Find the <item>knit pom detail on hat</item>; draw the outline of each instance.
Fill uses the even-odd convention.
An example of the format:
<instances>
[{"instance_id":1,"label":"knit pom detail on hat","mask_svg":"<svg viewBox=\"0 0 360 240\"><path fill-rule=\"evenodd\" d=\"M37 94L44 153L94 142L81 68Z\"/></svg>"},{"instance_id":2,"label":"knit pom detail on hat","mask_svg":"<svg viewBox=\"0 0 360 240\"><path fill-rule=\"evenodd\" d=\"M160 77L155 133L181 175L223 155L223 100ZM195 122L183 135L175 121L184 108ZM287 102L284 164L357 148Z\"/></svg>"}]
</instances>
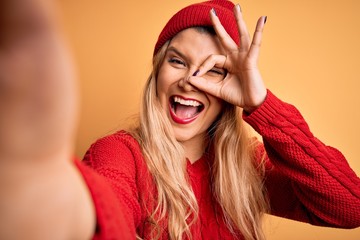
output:
<instances>
[{"instance_id":1,"label":"knit pom detail on hat","mask_svg":"<svg viewBox=\"0 0 360 240\"><path fill-rule=\"evenodd\" d=\"M176 34L185 29L192 27L205 26L205 27L212 26L209 13L212 8L215 8L216 14L220 20L223 26L232 39L237 43L239 43L239 35L236 20L233 11L234 5L231 1L225 0L212 0L198 3L190 5L182 9L175 14L167 23L160 34L156 43L154 51L154 56L162 46L169 40L173 38Z\"/></svg>"}]
</instances>

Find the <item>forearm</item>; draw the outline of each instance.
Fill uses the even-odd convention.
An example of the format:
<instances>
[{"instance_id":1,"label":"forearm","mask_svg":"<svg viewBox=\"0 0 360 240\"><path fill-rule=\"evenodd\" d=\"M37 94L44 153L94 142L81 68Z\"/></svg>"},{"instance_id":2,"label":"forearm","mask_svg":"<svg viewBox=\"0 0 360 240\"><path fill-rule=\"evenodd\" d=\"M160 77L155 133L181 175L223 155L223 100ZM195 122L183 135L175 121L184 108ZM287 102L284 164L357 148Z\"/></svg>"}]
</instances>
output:
<instances>
[{"instance_id":1,"label":"forearm","mask_svg":"<svg viewBox=\"0 0 360 240\"><path fill-rule=\"evenodd\" d=\"M298 201L293 206L294 213L277 210L287 217L295 216L299 220L307 221L317 224L344 227L356 227L360 225L360 180L350 167L342 154L337 150L322 143L311 133L305 121L295 107L282 102L269 92L268 97L261 108L245 118L263 137L266 152L274 168L268 175L267 182L270 186L270 195L274 199L270 199L277 208L288 208L275 202L282 202L282 197ZM280 183L288 189L278 189L273 183Z\"/></svg>"},{"instance_id":2,"label":"forearm","mask_svg":"<svg viewBox=\"0 0 360 240\"><path fill-rule=\"evenodd\" d=\"M1 175L0 202L0 239L90 239L94 231L95 221L95 216L90 196L79 173L69 161L50 161L46 163L34 164L30 167L19 167L10 172L6 175Z\"/></svg>"},{"instance_id":3,"label":"forearm","mask_svg":"<svg viewBox=\"0 0 360 240\"><path fill-rule=\"evenodd\" d=\"M67 49L56 21L54 1L34 0L3 0L0 4L0 140L0 152L3 162L19 159L25 162L43 160L50 154L55 154L58 150L68 146L68 141L73 141L77 106L72 63Z\"/></svg>"},{"instance_id":4,"label":"forearm","mask_svg":"<svg viewBox=\"0 0 360 240\"><path fill-rule=\"evenodd\" d=\"M60 35L56 21L54 1L40 0L1 0L0 5L0 215L1 239L89 239L94 231L94 216L91 199L80 175L70 160L72 151L75 120L76 100L71 64L66 47Z\"/></svg>"}]
</instances>

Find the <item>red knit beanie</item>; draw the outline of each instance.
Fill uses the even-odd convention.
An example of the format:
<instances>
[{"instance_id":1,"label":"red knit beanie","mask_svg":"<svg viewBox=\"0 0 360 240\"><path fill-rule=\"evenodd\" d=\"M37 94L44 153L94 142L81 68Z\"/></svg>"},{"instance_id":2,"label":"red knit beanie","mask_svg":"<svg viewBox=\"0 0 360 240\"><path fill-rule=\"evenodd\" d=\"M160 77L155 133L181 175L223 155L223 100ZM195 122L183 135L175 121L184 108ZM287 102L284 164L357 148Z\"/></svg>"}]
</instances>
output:
<instances>
[{"instance_id":1,"label":"red knit beanie","mask_svg":"<svg viewBox=\"0 0 360 240\"><path fill-rule=\"evenodd\" d=\"M209 14L210 10L214 8L219 19L226 30L233 40L237 43L239 42L239 36L237 24L233 12L234 4L227 0L214 0L210 1L207 1L190 5L182 9L175 14L168 22L160 34L157 41L154 51L154 56L158 51L165 43L167 41L171 39L178 33L183 30L187 28L199 26L212 26Z\"/></svg>"}]
</instances>

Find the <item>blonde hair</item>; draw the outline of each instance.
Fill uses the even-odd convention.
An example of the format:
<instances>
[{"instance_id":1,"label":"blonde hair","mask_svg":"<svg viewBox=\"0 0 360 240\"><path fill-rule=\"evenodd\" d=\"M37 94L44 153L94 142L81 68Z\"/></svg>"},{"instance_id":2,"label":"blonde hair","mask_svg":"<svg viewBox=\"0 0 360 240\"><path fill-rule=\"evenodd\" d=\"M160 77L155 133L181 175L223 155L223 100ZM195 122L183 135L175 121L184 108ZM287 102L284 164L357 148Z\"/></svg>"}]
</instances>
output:
<instances>
[{"instance_id":1,"label":"blonde hair","mask_svg":"<svg viewBox=\"0 0 360 240\"><path fill-rule=\"evenodd\" d=\"M161 237L161 229L163 225L167 227L170 239L181 239L185 236L191 239L190 227L197 219L198 205L186 172L186 160L183 147L175 138L172 127L157 97L156 88L156 81L160 66L164 60L167 47L169 43L168 41L153 58L153 71L147 81L144 89L138 127L133 131L133 135L138 141L142 149L149 170L152 175L157 191L156 204L150 208L148 221L154 225L150 238L157 239ZM209 138L208 151L214 152L214 162L212 168L212 185L214 197L219 203L223 210L228 228L234 233L240 231L245 238L251 240L260 240L265 239L262 229L262 223L261 218L267 207L263 185L261 164L255 162L255 142L250 137L241 117L241 111L235 106L226 103L221 115L209 130Z\"/></svg>"}]
</instances>

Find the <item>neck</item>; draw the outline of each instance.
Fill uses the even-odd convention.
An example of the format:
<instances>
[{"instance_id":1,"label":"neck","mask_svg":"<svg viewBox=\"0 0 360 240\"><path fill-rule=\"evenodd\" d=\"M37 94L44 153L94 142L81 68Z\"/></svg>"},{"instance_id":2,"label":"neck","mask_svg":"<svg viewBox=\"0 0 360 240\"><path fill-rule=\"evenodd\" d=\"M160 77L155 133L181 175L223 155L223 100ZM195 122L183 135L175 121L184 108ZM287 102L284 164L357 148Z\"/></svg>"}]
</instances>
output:
<instances>
[{"instance_id":1,"label":"neck","mask_svg":"<svg viewBox=\"0 0 360 240\"><path fill-rule=\"evenodd\" d=\"M207 145L207 141L206 140L205 141L203 136L195 138L194 138L184 142L180 142L183 146L185 151L185 155L191 163L193 163L200 159L203 155L205 151Z\"/></svg>"}]
</instances>

